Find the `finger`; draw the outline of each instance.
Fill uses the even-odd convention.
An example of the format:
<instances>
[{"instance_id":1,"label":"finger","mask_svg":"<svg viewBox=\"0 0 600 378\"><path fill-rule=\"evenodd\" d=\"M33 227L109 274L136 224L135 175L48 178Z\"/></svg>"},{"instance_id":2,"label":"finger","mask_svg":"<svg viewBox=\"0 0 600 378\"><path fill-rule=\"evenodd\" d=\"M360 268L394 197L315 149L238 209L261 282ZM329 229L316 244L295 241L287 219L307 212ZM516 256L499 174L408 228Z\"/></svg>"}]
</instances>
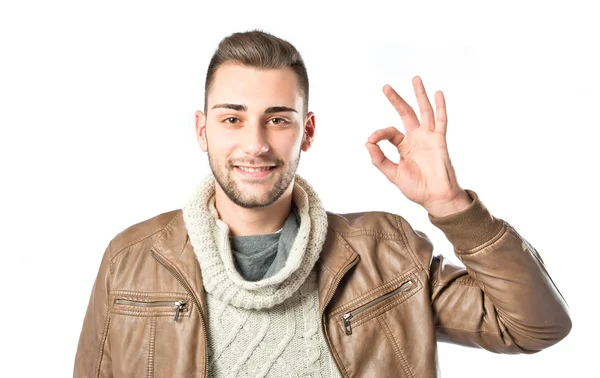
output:
<instances>
[{"instance_id":1,"label":"finger","mask_svg":"<svg viewBox=\"0 0 600 378\"><path fill-rule=\"evenodd\" d=\"M387 98L396 110L400 116L405 127L406 132L407 131L418 128L420 126L419 121L414 111L394 89L388 84L383 87L383 91Z\"/></svg>"},{"instance_id":2,"label":"finger","mask_svg":"<svg viewBox=\"0 0 600 378\"><path fill-rule=\"evenodd\" d=\"M389 181L394 182L395 174L397 170L397 164L393 163L390 159L386 157L380 147L376 143L367 142L366 145L367 148L371 157L371 160L374 166L380 170Z\"/></svg>"},{"instance_id":3,"label":"finger","mask_svg":"<svg viewBox=\"0 0 600 378\"><path fill-rule=\"evenodd\" d=\"M430 102L428 98L422 81L419 76L415 76L412 81L415 92L420 110L421 118L421 127L425 127L432 131L434 130L435 126L435 122L433 110Z\"/></svg>"},{"instance_id":4,"label":"finger","mask_svg":"<svg viewBox=\"0 0 600 378\"><path fill-rule=\"evenodd\" d=\"M400 143L401 143L405 136L404 134L394 127L390 127L378 130L373 133L367 140L372 143L377 143L383 140L387 140L391 142L394 146L398 147Z\"/></svg>"},{"instance_id":5,"label":"finger","mask_svg":"<svg viewBox=\"0 0 600 378\"><path fill-rule=\"evenodd\" d=\"M444 98L443 92L439 91L435 93L436 113L436 122L435 131L440 133L446 136L447 124L447 117L445 97Z\"/></svg>"}]
</instances>

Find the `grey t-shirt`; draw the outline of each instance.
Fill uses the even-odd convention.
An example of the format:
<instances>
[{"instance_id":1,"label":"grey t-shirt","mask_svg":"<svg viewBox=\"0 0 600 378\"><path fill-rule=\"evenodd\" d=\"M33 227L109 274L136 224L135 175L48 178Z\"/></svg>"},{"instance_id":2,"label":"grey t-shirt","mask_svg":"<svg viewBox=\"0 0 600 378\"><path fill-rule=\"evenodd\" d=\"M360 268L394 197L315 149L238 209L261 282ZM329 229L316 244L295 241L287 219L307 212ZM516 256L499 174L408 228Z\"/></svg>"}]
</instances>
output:
<instances>
[{"instance_id":1,"label":"grey t-shirt","mask_svg":"<svg viewBox=\"0 0 600 378\"><path fill-rule=\"evenodd\" d=\"M236 268L241 275L248 281L256 281L273 276L275 274L284 267L291 250L292 245L298 232L300 221L300 217L294 204L292 204L291 211L281 230L275 233L269 234L245 236L235 236L229 238Z\"/></svg>"}]
</instances>

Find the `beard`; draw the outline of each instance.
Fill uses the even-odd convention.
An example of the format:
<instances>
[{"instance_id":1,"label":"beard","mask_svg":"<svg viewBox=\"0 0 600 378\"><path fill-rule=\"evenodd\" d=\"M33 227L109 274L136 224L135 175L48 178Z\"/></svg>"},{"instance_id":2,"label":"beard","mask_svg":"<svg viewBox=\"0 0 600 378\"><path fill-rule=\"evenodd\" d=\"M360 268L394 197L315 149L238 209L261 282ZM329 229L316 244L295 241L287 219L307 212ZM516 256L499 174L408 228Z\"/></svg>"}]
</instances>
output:
<instances>
[{"instance_id":1,"label":"beard","mask_svg":"<svg viewBox=\"0 0 600 378\"><path fill-rule=\"evenodd\" d=\"M254 208L270 206L278 200L288 188L295 177L299 162L301 153L299 150L297 158L286 164L280 159L273 159L269 160L261 159L253 159L249 161L239 162L234 162L229 159L225 164L221 163L216 159L212 157L209 149L208 153L209 165L216 181L230 200L237 205L244 208ZM258 195L249 190L242 190L234 178L234 166L245 164L256 166L261 165L275 165L269 179L276 182L270 187L265 195Z\"/></svg>"}]
</instances>

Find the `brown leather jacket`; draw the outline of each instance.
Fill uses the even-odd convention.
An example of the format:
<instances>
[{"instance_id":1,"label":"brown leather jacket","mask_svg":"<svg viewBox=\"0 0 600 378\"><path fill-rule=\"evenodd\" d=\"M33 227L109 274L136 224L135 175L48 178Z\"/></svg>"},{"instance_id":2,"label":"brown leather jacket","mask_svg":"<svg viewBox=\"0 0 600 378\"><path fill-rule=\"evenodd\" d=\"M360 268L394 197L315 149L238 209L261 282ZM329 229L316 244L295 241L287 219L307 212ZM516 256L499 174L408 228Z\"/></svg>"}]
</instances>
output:
<instances>
[{"instance_id":1,"label":"brown leather jacket","mask_svg":"<svg viewBox=\"0 0 600 378\"><path fill-rule=\"evenodd\" d=\"M404 218L389 213L371 212L340 215L328 213L329 227L326 241L316 266L320 309L324 333L341 374L346 377L437 377L436 340L481 348L500 353L533 353L557 343L569 333L571 325L566 304L547 272L536 250L505 221L492 216L473 191L467 190L474 200L469 209L446 217L429 219L443 231L466 268L451 265L441 256L433 255L433 247L426 235L413 229ZM86 313L75 359L74 377L205 377L207 362L206 327L206 305L199 263L189 241L181 210L175 210L134 225L117 235L110 243L104 255Z\"/></svg>"}]
</instances>

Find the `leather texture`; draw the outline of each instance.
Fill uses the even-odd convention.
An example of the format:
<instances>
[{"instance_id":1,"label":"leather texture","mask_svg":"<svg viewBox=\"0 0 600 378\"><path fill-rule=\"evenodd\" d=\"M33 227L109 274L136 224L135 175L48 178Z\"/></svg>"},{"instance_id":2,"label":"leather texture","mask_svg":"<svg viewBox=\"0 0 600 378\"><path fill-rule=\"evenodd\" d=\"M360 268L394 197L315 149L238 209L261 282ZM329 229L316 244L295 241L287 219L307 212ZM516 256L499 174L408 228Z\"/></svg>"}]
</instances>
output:
<instances>
[{"instance_id":1,"label":"leather texture","mask_svg":"<svg viewBox=\"0 0 600 378\"><path fill-rule=\"evenodd\" d=\"M416 230L401 216L383 212L340 214L328 213L328 234L319 259L315 265L323 330L340 372L345 377L438 377L436 342L441 341L485 349L498 353L535 353L560 341L570 332L571 324L567 305L548 273L537 251L509 223L492 215L473 191L467 190L473 201L470 207L458 213L440 218L428 216L432 223L444 232L464 267L451 264L441 255L433 255L433 245L424 233ZM181 210L173 210L132 226L118 234L109 244L104 254L87 309L75 359L74 377L205 377L207 360L206 331L206 304L199 262L189 241ZM183 300L184 306L173 306Z\"/></svg>"}]
</instances>

